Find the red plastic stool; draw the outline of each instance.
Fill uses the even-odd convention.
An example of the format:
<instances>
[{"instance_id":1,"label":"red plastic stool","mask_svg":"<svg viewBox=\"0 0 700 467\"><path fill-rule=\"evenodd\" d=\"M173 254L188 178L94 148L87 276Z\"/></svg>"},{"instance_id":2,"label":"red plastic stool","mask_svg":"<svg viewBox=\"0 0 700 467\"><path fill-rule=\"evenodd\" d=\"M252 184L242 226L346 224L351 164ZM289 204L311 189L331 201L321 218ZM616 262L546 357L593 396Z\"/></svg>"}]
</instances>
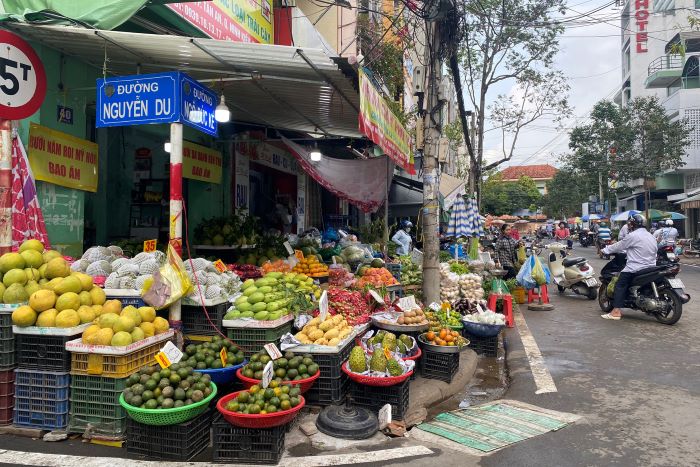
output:
<instances>
[{"instance_id":1,"label":"red plastic stool","mask_svg":"<svg viewBox=\"0 0 700 467\"><path fill-rule=\"evenodd\" d=\"M495 293L490 293L487 302L487 306L491 311L496 312L498 299L503 299L503 313L505 316L505 322L508 327L514 327L513 306L513 299L511 295L503 295Z\"/></svg>"},{"instance_id":2,"label":"red plastic stool","mask_svg":"<svg viewBox=\"0 0 700 467\"><path fill-rule=\"evenodd\" d=\"M543 304L549 303L547 287L545 283L545 285L539 286L539 293L535 293L535 289L528 289L528 303L533 303L531 302L537 301L541 298Z\"/></svg>"}]
</instances>

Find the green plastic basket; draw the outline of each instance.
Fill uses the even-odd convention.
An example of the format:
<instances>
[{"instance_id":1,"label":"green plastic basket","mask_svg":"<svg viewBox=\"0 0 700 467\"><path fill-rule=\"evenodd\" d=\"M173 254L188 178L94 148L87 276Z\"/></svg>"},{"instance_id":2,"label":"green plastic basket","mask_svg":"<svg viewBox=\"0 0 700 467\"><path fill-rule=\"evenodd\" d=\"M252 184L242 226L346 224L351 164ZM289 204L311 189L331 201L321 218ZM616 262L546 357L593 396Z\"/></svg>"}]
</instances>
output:
<instances>
[{"instance_id":1,"label":"green plastic basket","mask_svg":"<svg viewBox=\"0 0 700 467\"><path fill-rule=\"evenodd\" d=\"M208 409L210 401L217 395L217 388L216 384L211 382L212 392L206 398L199 402L189 405L177 408L167 409L145 409L132 406L126 403L122 392L119 398L119 402L125 409L130 418L140 423L155 426L163 426L180 424L190 420L196 417Z\"/></svg>"}]
</instances>

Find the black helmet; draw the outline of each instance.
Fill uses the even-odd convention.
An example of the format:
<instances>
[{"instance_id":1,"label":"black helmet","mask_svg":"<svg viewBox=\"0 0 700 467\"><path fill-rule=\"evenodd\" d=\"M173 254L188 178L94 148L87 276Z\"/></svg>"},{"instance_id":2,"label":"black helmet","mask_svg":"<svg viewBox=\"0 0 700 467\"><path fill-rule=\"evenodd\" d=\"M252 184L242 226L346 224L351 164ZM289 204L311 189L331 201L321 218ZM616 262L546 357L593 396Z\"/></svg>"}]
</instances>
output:
<instances>
[{"instance_id":1,"label":"black helmet","mask_svg":"<svg viewBox=\"0 0 700 467\"><path fill-rule=\"evenodd\" d=\"M637 214L630 215L628 218L628 225L629 223L632 228L644 227L645 223L645 219L641 214L637 213Z\"/></svg>"}]
</instances>

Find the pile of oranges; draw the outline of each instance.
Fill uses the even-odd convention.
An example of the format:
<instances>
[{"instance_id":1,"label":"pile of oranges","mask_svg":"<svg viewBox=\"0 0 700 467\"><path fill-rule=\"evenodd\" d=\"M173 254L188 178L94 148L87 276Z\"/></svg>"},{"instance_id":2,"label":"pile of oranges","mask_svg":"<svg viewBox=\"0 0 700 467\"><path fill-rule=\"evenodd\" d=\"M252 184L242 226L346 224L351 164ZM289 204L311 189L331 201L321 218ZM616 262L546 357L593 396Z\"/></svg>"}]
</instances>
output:
<instances>
[{"instance_id":1,"label":"pile of oranges","mask_svg":"<svg viewBox=\"0 0 700 467\"><path fill-rule=\"evenodd\" d=\"M463 346L467 344L466 340L456 331L449 329L443 328L438 331L429 331L422 336L429 342L434 345L445 346Z\"/></svg>"},{"instance_id":2,"label":"pile of oranges","mask_svg":"<svg viewBox=\"0 0 700 467\"><path fill-rule=\"evenodd\" d=\"M394 285L398 285L399 283L389 271L385 268L371 268L371 267L364 270L362 276L356 284L356 288L363 288L367 285L377 288L392 286Z\"/></svg>"},{"instance_id":3,"label":"pile of oranges","mask_svg":"<svg viewBox=\"0 0 700 467\"><path fill-rule=\"evenodd\" d=\"M273 262L267 261L262 266L263 274L266 274L270 272L290 272L291 268L289 264L284 260L280 259Z\"/></svg>"},{"instance_id":4,"label":"pile of oranges","mask_svg":"<svg viewBox=\"0 0 700 467\"><path fill-rule=\"evenodd\" d=\"M310 277L324 277L328 275L328 267L324 264L319 262L318 258L314 255L310 255L300 260L294 267L291 271L298 273L302 273Z\"/></svg>"}]
</instances>

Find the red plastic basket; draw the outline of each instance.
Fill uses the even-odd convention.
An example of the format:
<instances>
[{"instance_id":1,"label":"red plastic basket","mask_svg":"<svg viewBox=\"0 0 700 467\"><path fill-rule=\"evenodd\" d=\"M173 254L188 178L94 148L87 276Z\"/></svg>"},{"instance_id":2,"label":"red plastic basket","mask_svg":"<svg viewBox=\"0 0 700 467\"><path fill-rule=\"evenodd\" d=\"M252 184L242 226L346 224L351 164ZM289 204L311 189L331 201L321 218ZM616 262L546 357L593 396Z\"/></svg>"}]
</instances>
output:
<instances>
[{"instance_id":1,"label":"red plastic basket","mask_svg":"<svg viewBox=\"0 0 700 467\"><path fill-rule=\"evenodd\" d=\"M341 368L349 377L352 380L359 384L370 386L381 387L392 386L401 383L407 379L413 374L413 370L411 370L402 375L394 377L378 377L358 374L351 371L348 366L348 362L344 362Z\"/></svg>"},{"instance_id":2,"label":"red plastic basket","mask_svg":"<svg viewBox=\"0 0 700 467\"><path fill-rule=\"evenodd\" d=\"M417 349L417 353L414 355L403 358L401 359L405 361L411 360L412 361L416 361L422 356L422 352L419 346Z\"/></svg>"},{"instance_id":3,"label":"red plastic basket","mask_svg":"<svg viewBox=\"0 0 700 467\"><path fill-rule=\"evenodd\" d=\"M217 403L217 410L223 415L224 419L233 425L245 428L259 429L264 428L271 428L287 424L295 418L297 414L305 405L305 400L303 396L299 396L300 402L297 406L284 411L268 414L246 414L230 411L225 408L227 403L243 391L238 391L221 398Z\"/></svg>"},{"instance_id":4,"label":"red plastic basket","mask_svg":"<svg viewBox=\"0 0 700 467\"><path fill-rule=\"evenodd\" d=\"M309 390L313 385L315 381L319 378L320 374L320 370L318 370L316 374L308 378L297 380L283 382L283 384L290 384L294 386L298 385L302 394ZM246 389L248 389L254 385L261 383L261 380L259 380L247 377L242 374L243 368L239 368L236 373L237 378L242 382Z\"/></svg>"}]
</instances>

